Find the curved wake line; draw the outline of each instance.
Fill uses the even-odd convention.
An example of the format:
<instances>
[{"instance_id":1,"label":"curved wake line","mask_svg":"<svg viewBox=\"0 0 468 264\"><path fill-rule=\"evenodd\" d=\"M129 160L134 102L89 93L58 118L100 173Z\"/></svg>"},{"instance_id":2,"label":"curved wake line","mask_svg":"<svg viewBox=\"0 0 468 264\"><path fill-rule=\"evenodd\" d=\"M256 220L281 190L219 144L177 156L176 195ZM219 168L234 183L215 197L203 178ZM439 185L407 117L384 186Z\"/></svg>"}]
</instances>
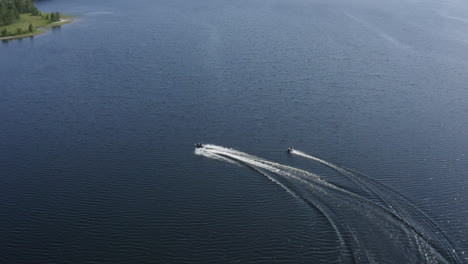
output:
<instances>
[{"instance_id":1,"label":"curved wake line","mask_svg":"<svg viewBox=\"0 0 468 264\"><path fill-rule=\"evenodd\" d=\"M247 165L276 183L295 196L300 198L320 211L327 219L335 231L340 242L341 255L340 260L345 260L361 263L365 260L370 263L391 263L391 259L399 258L395 261L407 260L405 263L462 263L454 252L448 240L428 217L413 205L392 190L362 175L340 166L297 150L292 153L326 165L352 180L368 193L378 197L383 203L374 202L371 198L363 196L333 184L310 172L270 161L236 150L214 145L207 145L195 151L196 154L221 161ZM413 251L414 255L408 254L408 250ZM382 236L388 240L381 240ZM349 253L347 258L344 253Z\"/></svg>"},{"instance_id":2,"label":"curved wake line","mask_svg":"<svg viewBox=\"0 0 468 264\"><path fill-rule=\"evenodd\" d=\"M416 217L431 229L432 234L436 237L438 242L442 244L446 248L453 248L449 240L438 226L434 224L426 214L399 194L386 186L373 180L362 174L356 172L347 168L324 160L314 156L310 155L298 150L295 150L290 153L318 162L325 165L333 169L354 181L361 184L367 191L376 195L397 215L402 219ZM454 249L447 252L451 255L448 258L457 263L461 263L460 257L454 253ZM431 237L425 237L433 247L439 247L436 245L432 245L431 241ZM396 211L403 206L405 210ZM425 236L423 232L419 232L421 233Z\"/></svg>"},{"instance_id":3,"label":"curved wake line","mask_svg":"<svg viewBox=\"0 0 468 264\"><path fill-rule=\"evenodd\" d=\"M339 244L341 252L345 249L352 253L352 248L350 249L338 228L325 208L320 203L312 203L303 197L300 193L296 192L281 182L280 180L265 171L268 171L276 174L279 176L287 176L305 184L306 182L299 177L293 176L274 167L274 165L288 167L283 165L264 160L252 155L235 150L213 145L205 145L204 148L195 150L195 154L204 156L210 158L214 158L218 160L222 160L227 161L230 157L234 163L241 163L255 170L283 188L295 197L301 199L318 210L328 221L334 230L340 243ZM352 259L353 263L357 263L356 259ZM344 257L340 255L339 257L341 261ZM291 166L287 168L294 169ZM224 159L219 159L220 156ZM313 175L315 177L319 177L314 175Z\"/></svg>"}]
</instances>

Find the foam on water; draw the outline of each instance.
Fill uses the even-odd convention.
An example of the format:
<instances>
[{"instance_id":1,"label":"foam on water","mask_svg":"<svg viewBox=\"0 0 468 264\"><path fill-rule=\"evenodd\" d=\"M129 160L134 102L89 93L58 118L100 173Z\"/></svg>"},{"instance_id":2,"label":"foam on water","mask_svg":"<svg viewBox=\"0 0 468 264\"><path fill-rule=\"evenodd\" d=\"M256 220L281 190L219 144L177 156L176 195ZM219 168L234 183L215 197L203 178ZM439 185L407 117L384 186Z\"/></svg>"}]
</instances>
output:
<instances>
[{"instance_id":1,"label":"foam on water","mask_svg":"<svg viewBox=\"0 0 468 264\"><path fill-rule=\"evenodd\" d=\"M203 149L196 149L196 154L209 158L232 163L244 164L254 169L282 187L292 194L319 210L326 218L336 233L338 239L337 250L340 254L338 260L345 263L461 263L449 241L435 224L421 211L403 197L387 187L361 174L297 150L292 151L293 154L315 161L333 169L341 175L350 179L357 185L364 190L363 194L358 194L349 190L345 187L336 185L311 172L273 162L236 150L214 145L206 145Z\"/></svg>"}]
</instances>

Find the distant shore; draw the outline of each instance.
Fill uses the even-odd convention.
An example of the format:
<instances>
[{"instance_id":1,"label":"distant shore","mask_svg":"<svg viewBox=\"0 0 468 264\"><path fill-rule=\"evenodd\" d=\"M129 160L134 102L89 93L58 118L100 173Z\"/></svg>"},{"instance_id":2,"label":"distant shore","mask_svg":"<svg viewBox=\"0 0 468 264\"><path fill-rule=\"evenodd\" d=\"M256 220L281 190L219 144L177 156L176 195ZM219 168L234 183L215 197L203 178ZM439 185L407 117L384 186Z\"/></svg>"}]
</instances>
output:
<instances>
[{"instance_id":1,"label":"distant shore","mask_svg":"<svg viewBox=\"0 0 468 264\"><path fill-rule=\"evenodd\" d=\"M62 15L62 18L58 21L53 22L42 18L43 17L32 16L28 13L24 14L21 14L21 19L17 22L7 26L1 26L0 31L3 29L8 29L13 30L19 28L23 29L26 25L33 24L34 28L32 32L25 29L24 30L25 33L11 36L0 37L0 41L19 39L26 38L45 33L52 28L56 27L73 22L73 17L71 16Z\"/></svg>"}]
</instances>

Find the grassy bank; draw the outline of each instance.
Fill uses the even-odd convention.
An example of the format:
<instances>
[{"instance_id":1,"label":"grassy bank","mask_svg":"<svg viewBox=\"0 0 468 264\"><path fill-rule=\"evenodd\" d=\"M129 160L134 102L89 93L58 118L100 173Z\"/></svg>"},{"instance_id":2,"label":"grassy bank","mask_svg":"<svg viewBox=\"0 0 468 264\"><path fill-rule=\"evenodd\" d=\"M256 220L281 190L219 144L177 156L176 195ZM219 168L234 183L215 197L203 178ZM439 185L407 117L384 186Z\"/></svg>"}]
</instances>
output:
<instances>
[{"instance_id":1,"label":"grassy bank","mask_svg":"<svg viewBox=\"0 0 468 264\"><path fill-rule=\"evenodd\" d=\"M68 23L72 22L72 17L68 16L61 16L61 21L53 22L44 18L43 16L32 16L31 13L25 13L20 15L20 19L14 23L10 25L0 26L0 40L4 40L15 39L33 36L39 34L44 33L46 29L49 29L53 27L62 25ZM1 32L6 29L10 36L1 37ZM29 30L29 26L31 23L33 26L33 30L31 33ZM22 29L21 30L21 34L18 33L18 28ZM47 14L43 13L44 17Z\"/></svg>"}]
</instances>

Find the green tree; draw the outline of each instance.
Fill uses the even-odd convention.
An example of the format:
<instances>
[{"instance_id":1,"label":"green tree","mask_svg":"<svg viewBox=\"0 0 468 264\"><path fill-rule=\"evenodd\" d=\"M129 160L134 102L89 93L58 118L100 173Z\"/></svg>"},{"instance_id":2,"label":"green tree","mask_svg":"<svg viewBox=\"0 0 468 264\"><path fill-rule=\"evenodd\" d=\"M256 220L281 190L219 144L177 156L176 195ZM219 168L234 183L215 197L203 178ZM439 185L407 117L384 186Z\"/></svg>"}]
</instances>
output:
<instances>
[{"instance_id":1,"label":"green tree","mask_svg":"<svg viewBox=\"0 0 468 264\"><path fill-rule=\"evenodd\" d=\"M31 12L33 16L40 16L40 14L39 10L35 7L33 6L31 9L33 10Z\"/></svg>"},{"instance_id":2,"label":"green tree","mask_svg":"<svg viewBox=\"0 0 468 264\"><path fill-rule=\"evenodd\" d=\"M52 12L50 15L50 20L54 22L59 21L60 19L60 13L58 12Z\"/></svg>"},{"instance_id":3,"label":"green tree","mask_svg":"<svg viewBox=\"0 0 468 264\"><path fill-rule=\"evenodd\" d=\"M35 8L31 0L13 0L14 7L21 13L33 12L34 8Z\"/></svg>"},{"instance_id":4,"label":"green tree","mask_svg":"<svg viewBox=\"0 0 468 264\"><path fill-rule=\"evenodd\" d=\"M20 35L22 34L23 30L21 28L17 28L17 34Z\"/></svg>"},{"instance_id":5,"label":"green tree","mask_svg":"<svg viewBox=\"0 0 468 264\"><path fill-rule=\"evenodd\" d=\"M2 24L7 25L12 24L16 19L15 12L13 10L9 9L7 9L4 13L2 19Z\"/></svg>"},{"instance_id":6,"label":"green tree","mask_svg":"<svg viewBox=\"0 0 468 264\"><path fill-rule=\"evenodd\" d=\"M15 18L16 19L20 19L20 13L14 5L12 11Z\"/></svg>"},{"instance_id":7,"label":"green tree","mask_svg":"<svg viewBox=\"0 0 468 264\"><path fill-rule=\"evenodd\" d=\"M29 28L28 29L30 33L31 31L31 34L34 30L34 28L32 24L29 24Z\"/></svg>"},{"instance_id":8,"label":"green tree","mask_svg":"<svg viewBox=\"0 0 468 264\"><path fill-rule=\"evenodd\" d=\"M32 0L0 0L0 25L8 25L13 23L20 18L20 14L30 12L34 15L40 14L36 7L33 5Z\"/></svg>"},{"instance_id":9,"label":"green tree","mask_svg":"<svg viewBox=\"0 0 468 264\"><path fill-rule=\"evenodd\" d=\"M2 37L6 37L8 34L8 33L7 29L3 29L1 32Z\"/></svg>"}]
</instances>

